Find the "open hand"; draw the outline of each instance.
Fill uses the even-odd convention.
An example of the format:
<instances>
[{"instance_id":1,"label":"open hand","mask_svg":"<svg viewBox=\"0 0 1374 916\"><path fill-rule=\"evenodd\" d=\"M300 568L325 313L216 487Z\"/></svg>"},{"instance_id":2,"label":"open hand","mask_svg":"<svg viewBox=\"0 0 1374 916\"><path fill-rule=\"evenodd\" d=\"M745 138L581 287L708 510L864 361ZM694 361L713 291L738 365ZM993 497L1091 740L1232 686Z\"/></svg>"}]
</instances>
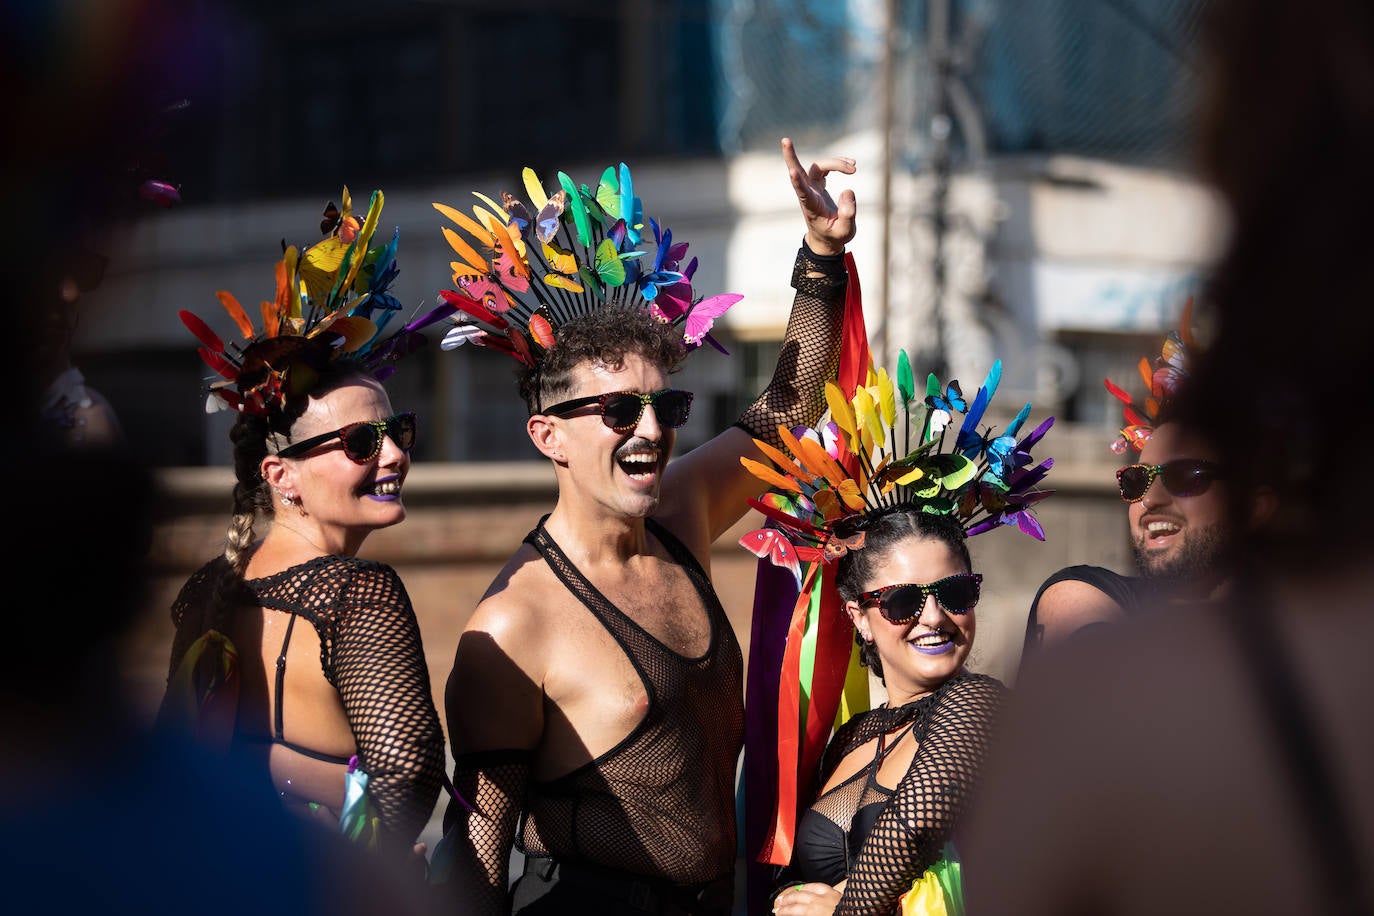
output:
<instances>
[{"instance_id":1,"label":"open hand","mask_svg":"<svg viewBox=\"0 0 1374 916\"><path fill-rule=\"evenodd\" d=\"M856 160L846 157L830 157L817 160L807 169L803 169L790 138L782 138L781 143L784 161L788 168L789 176L807 224L806 244L815 254L830 255L842 253L845 246L855 235L856 202L853 191L848 189L840 193L838 205L826 188L827 175L832 172L855 174Z\"/></svg>"}]
</instances>

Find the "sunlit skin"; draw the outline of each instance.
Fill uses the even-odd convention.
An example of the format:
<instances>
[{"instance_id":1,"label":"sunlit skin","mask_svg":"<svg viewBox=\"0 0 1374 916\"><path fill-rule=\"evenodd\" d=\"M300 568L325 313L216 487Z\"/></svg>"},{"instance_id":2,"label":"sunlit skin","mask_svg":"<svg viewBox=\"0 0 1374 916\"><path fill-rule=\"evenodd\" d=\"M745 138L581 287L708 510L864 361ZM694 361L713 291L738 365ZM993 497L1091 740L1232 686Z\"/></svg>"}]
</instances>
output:
<instances>
[{"instance_id":1,"label":"sunlit skin","mask_svg":"<svg viewBox=\"0 0 1374 916\"><path fill-rule=\"evenodd\" d=\"M960 614L948 613L928 594L918 616L897 625L885 619L876 604L864 606L849 600L844 607L862 638L874 644L881 661L889 706L896 707L932 693L965 667L976 633L976 609ZM862 585L863 592L898 583L930 584L944 578L970 571L948 545L935 538L912 536L893 544L873 567L869 581ZM843 892L845 881L833 886L814 881L790 888L777 896L772 911L780 916L831 916ZM917 749L910 740L894 745L877 774L878 783L893 788L910 765ZM821 793L848 779L874 759L872 742L855 749L836 768ZM930 641L930 634L942 633L934 645Z\"/></svg>"},{"instance_id":2,"label":"sunlit skin","mask_svg":"<svg viewBox=\"0 0 1374 916\"><path fill-rule=\"evenodd\" d=\"M386 435L378 455L366 464L357 464L347 456L337 438L293 459L270 456L263 461L263 476L278 494L273 530L264 541L265 560L281 551L300 553L302 558L335 554L355 555L370 532L400 523L407 515L400 491L410 468L410 456ZM292 441L300 441L359 421L384 420L395 413L381 384L371 378L360 378L311 401L292 429ZM250 578L259 559L256 554L247 571ZM280 496L291 498L294 505L281 505Z\"/></svg>"},{"instance_id":3,"label":"sunlit skin","mask_svg":"<svg viewBox=\"0 0 1374 916\"><path fill-rule=\"evenodd\" d=\"M861 608L855 601L846 602L846 609L863 639L873 642L883 666L883 678L891 706L899 706L931 693L963 669L971 650L976 629L976 610L959 615L947 612L928 594L920 612L914 619L898 624L887 621L875 603ZM961 559L943 542L933 538L910 537L897 543L874 565L870 581L863 586L866 591L897 583L929 584L949 576L969 572ZM921 638L937 631L948 636L948 642L936 653L918 651L918 643L930 642Z\"/></svg>"},{"instance_id":4,"label":"sunlit skin","mask_svg":"<svg viewBox=\"0 0 1374 916\"><path fill-rule=\"evenodd\" d=\"M657 510L664 471L676 439L676 431L659 423L655 408L646 405L635 428L620 433L605 425L595 404L566 417L548 419L559 427L558 461L577 484L560 492L559 511L574 509L579 517L601 517L607 521L651 516ZM650 393L671 387L668 373L636 354L629 354L619 367L585 363L574 371L575 386L568 399L619 391Z\"/></svg>"},{"instance_id":5,"label":"sunlit skin","mask_svg":"<svg viewBox=\"0 0 1374 916\"><path fill-rule=\"evenodd\" d=\"M1223 542L1226 523L1226 500L1223 481L1215 481L1202 493L1191 496L1173 496L1157 477L1142 499L1128 506L1130 533L1139 568L1148 577L1181 580L1199 579L1199 586L1207 586L1209 572L1214 569ZM1153 431L1136 460L1140 464L1159 465L1178 459L1215 460L1215 456L1200 439L1189 434L1176 423L1163 423Z\"/></svg>"}]
</instances>

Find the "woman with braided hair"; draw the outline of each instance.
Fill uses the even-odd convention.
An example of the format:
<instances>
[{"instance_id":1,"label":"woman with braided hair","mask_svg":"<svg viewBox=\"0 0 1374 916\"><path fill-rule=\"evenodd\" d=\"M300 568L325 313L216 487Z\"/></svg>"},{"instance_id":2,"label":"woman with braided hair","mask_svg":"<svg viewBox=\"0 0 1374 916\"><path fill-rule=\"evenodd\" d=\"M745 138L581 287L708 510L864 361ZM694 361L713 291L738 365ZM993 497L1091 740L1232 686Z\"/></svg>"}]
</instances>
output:
<instances>
[{"instance_id":1,"label":"woman with braided hair","mask_svg":"<svg viewBox=\"0 0 1374 916\"><path fill-rule=\"evenodd\" d=\"M402 496L416 434L415 414L395 412L380 381L402 347L376 342L377 326L359 305L311 299L312 288L357 289L342 277L290 276L292 265L310 260L309 249L298 261L291 250L278 269L278 301L289 304L263 335L244 348L225 347L201 320L184 311L181 318L205 344L201 355L228 380L210 392L239 413L231 432L235 478L233 515L224 552L190 577L171 608L176 631L161 719L192 727L203 740L264 766L283 804L354 838L408 856L434 808L443 776L444 748L416 618L405 588L391 566L356 557L369 533L400 523L407 515ZM357 220L346 214L331 238L358 256L376 284L395 252L367 248ZM241 327L251 324L227 292L219 296ZM258 540L258 516L272 520L269 530ZM293 317L290 305L297 288L304 299ZM400 332L413 335L419 321Z\"/></svg>"}]
</instances>

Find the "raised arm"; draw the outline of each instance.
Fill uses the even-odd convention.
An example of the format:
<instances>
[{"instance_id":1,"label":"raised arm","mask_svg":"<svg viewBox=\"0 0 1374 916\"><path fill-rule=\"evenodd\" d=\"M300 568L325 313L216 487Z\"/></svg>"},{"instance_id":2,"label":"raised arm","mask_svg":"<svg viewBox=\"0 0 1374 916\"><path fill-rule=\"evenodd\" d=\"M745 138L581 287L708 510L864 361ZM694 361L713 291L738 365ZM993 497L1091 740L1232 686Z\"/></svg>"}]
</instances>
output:
<instances>
[{"instance_id":1,"label":"raised arm","mask_svg":"<svg viewBox=\"0 0 1374 916\"><path fill-rule=\"evenodd\" d=\"M671 464L664 498L677 500L669 510L677 521L675 533L697 546L689 531L702 531L708 545L745 514L747 498L761 493L765 485L740 466L740 456L759 457L752 437L780 445L777 425L793 426L814 423L824 410L824 383L835 376L838 365L847 278L843 257L845 248L856 232L856 204L852 190L842 191L837 202L826 187L829 173L854 174L855 160L845 157L823 157L804 169L789 138L782 139L782 155L807 228L790 278L796 294L772 380L734 426ZM693 513L701 513L687 525L681 524Z\"/></svg>"}]
</instances>

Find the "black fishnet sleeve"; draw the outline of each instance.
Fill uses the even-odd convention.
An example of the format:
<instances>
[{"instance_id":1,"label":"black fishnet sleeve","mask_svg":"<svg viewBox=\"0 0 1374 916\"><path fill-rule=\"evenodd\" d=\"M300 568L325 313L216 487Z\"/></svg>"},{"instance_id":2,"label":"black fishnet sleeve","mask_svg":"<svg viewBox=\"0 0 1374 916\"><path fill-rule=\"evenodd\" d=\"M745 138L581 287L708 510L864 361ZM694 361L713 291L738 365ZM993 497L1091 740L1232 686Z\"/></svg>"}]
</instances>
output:
<instances>
[{"instance_id":1,"label":"black fishnet sleeve","mask_svg":"<svg viewBox=\"0 0 1374 916\"><path fill-rule=\"evenodd\" d=\"M404 848L406 854L429 819L437 800L445 764L444 739L434 703L418 625L408 594L395 571L382 563L359 566L341 594L332 647L334 683L358 747L359 766L368 774L368 795L381 821L385 842Z\"/></svg>"},{"instance_id":2,"label":"black fishnet sleeve","mask_svg":"<svg viewBox=\"0 0 1374 916\"><path fill-rule=\"evenodd\" d=\"M843 895L835 911L838 916L871 916L891 914L901 895L911 888L913 881L938 859L966 805L985 754L997 712L1006 693L1003 685L991 677L973 675L949 684L936 703L911 766L875 825L850 871Z\"/></svg>"},{"instance_id":3,"label":"black fishnet sleeve","mask_svg":"<svg viewBox=\"0 0 1374 916\"><path fill-rule=\"evenodd\" d=\"M773 377L762 393L735 423L752 436L782 449L783 444L777 430L778 426L812 425L819 419L825 407L824 383L835 377L839 362L845 296L848 278L843 255L824 256L813 253L803 242L793 269L792 284L796 293Z\"/></svg>"},{"instance_id":4,"label":"black fishnet sleeve","mask_svg":"<svg viewBox=\"0 0 1374 916\"><path fill-rule=\"evenodd\" d=\"M457 793L471 805L472 811L458 799L450 799L444 821L446 842L454 843L452 871L446 882L450 887L448 896L457 912L487 916L502 916L510 911L509 884L509 863L531 770L531 753L525 749L469 753L459 756L455 764L453 783Z\"/></svg>"},{"instance_id":5,"label":"black fishnet sleeve","mask_svg":"<svg viewBox=\"0 0 1374 916\"><path fill-rule=\"evenodd\" d=\"M170 609L171 620L175 627L168 672L168 684L176 672L186 652L194 641L205 632L201 622L210 597L210 588L213 575L213 564L208 564L197 571L184 583Z\"/></svg>"}]
</instances>

